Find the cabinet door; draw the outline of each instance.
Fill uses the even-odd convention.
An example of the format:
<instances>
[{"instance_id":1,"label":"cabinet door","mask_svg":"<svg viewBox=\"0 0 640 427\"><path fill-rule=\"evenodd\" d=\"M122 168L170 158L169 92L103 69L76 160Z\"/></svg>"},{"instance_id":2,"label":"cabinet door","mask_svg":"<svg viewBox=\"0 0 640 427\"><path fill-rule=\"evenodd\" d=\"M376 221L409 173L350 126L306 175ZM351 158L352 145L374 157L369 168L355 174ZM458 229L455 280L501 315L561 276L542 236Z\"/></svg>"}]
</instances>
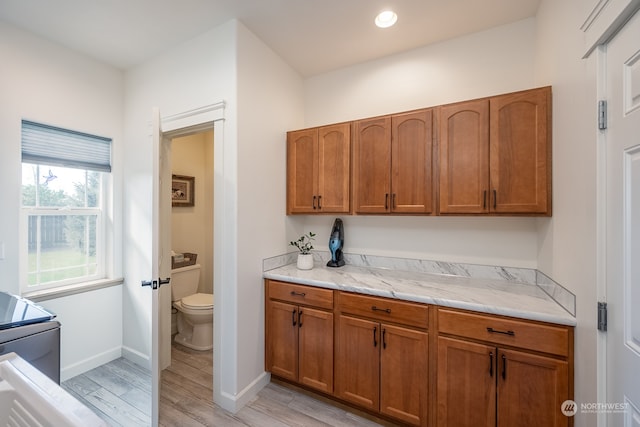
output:
<instances>
[{"instance_id":1,"label":"cabinet door","mask_svg":"<svg viewBox=\"0 0 640 427\"><path fill-rule=\"evenodd\" d=\"M496 427L496 349L490 346L466 341L443 337L438 337L437 384L437 427ZM519 422L503 426L521 426ZM537 427L545 425L541 423Z\"/></svg>"},{"instance_id":2,"label":"cabinet door","mask_svg":"<svg viewBox=\"0 0 640 427\"><path fill-rule=\"evenodd\" d=\"M426 332L417 331L405 328L382 324L380 375L380 412L413 425L426 425L427 421L428 389L428 336Z\"/></svg>"},{"instance_id":3,"label":"cabinet door","mask_svg":"<svg viewBox=\"0 0 640 427\"><path fill-rule=\"evenodd\" d=\"M375 322L341 315L338 320L337 337L337 345L335 361L335 388L337 397L374 411L379 411L379 401L380 325Z\"/></svg>"},{"instance_id":4,"label":"cabinet door","mask_svg":"<svg viewBox=\"0 0 640 427\"><path fill-rule=\"evenodd\" d=\"M266 370L276 375L290 380L297 381L298 377L298 331L297 320L298 322L297 306L276 301L269 300L267 307L267 341Z\"/></svg>"},{"instance_id":5,"label":"cabinet door","mask_svg":"<svg viewBox=\"0 0 640 427\"><path fill-rule=\"evenodd\" d=\"M399 213L431 213L433 209L433 196L432 133L432 110L424 110L415 112L392 116L391 173L391 211Z\"/></svg>"},{"instance_id":6,"label":"cabinet door","mask_svg":"<svg viewBox=\"0 0 640 427\"><path fill-rule=\"evenodd\" d=\"M358 213L384 213L390 210L390 173L391 151L391 117L386 117L357 121L354 124L353 176L354 184L353 194L354 200L354 210Z\"/></svg>"},{"instance_id":7,"label":"cabinet door","mask_svg":"<svg viewBox=\"0 0 640 427\"><path fill-rule=\"evenodd\" d=\"M550 114L551 91L549 87L495 97L490 99L490 149L491 205L492 211L503 213L537 213L544 214L550 212L551 194L550 182L551 177Z\"/></svg>"},{"instance_id":8,"label":"cabinet door","mask_svg":"<svg viewBox=\"0 0 640 427\"><path fill-rule=\"evenodd\" d=\"M350 165L351 147L350 124L344 123L319 128L318 132L318 194L317 207L320 212L327 213L348 213L350 209Z\"/></svg>"},{"instance_id":9,"label":"cabinet door","mask_svg":"<svg viewBox=\"0 0 640 427\"><path fill-rule=\"evenodd\" d=\"M287 137L287 214L300 213L311 213L315 212L317 208L318 168L318 129L309 129L298 131L288 132Z\"/></svg>"},{"instance_id":10,"label":"cabinet door","mask_svg":"<svg viewBox=\"0 0 640 427\"><path fill-rule=\"evenodd\" d=\"M439 108L439 149L440 183L439 212L444 214L451 213L488 213L489 206L489 100L479 100L443 106Z\"/></svg>"},{"instance_id":11,"label":"cabinet door","mask_svg":"<svg viewBox=\"0 0 640 427\"><path fill-rule=\"evenodd\" d=\"M570 418L561 413L561 404L569 398L568 385L568 362L513 350L506 350L500 349L498 360L498 426L538 427L543 426L553 427L568 426Z\"/></svg>"},{"instance_id":12,"label":"cabinet door","mask_svg":"<svg viewBox=\"0 0 640 427\"><path fill-rule=\"evenodd\" d=\"M299 307L299 382L312 388L328 393L333 393L333 313L304 307Z\"/></svg>"}]
</instances>

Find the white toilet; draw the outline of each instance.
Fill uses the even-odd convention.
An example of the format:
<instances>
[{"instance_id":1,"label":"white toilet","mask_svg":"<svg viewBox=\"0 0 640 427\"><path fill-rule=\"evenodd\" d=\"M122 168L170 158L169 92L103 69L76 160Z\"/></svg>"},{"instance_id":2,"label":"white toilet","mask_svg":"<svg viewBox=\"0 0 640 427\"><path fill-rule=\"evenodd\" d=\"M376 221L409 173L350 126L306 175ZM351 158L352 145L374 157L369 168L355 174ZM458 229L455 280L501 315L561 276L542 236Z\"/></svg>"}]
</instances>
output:
<instances>
[{"instance_id":1,"label":"white toilet","mask_svg":"<svg viewBox=\"0 0 640 427\"><path fill-rule=\"evenodd\" d=\"M173 269L171 275L171 289L173 305L177 311L177 328L178 332L174 339L178 343L195 350L210 350L213 346L213 294L197 293L200 275L200 264Z\"/></svg>"}]
</instances>

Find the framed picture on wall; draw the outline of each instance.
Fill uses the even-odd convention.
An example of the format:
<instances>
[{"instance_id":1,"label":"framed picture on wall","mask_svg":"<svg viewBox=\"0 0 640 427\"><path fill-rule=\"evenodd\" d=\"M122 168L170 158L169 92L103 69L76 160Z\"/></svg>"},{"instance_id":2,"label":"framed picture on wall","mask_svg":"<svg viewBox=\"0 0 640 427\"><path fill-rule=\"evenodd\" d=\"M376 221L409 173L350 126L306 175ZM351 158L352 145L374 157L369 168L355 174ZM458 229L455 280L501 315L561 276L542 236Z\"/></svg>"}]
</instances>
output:
<instances>
[{"instance_id":1,"label":"framed picture on wall","mask_svg":"<svg viewBox=\"0 0 640 427\"><path fill-rule=\"evenodd\" d=\"M179 175L172 175L172 207L187 207L194 206L194 185L195 179L194 177Z\"/></svg>"}]
</instances>

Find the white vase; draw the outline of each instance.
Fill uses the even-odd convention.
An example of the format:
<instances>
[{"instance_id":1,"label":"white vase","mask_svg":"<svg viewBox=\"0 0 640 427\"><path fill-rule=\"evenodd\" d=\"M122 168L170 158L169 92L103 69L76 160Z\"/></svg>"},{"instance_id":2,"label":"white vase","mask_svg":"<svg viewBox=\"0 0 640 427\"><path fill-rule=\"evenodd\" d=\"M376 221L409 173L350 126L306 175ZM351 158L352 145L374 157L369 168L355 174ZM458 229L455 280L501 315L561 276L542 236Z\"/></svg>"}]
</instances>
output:
<instances>
[{"instance_id":1,"label":"white vase","mask_svg":"<svg viewBox=\"0 0 640 427\"><path fill-rule=\"evenodd\" d=\"M309 270L313 268L313 255L311 254L300 254L302 253L298 254L297 263L297 268L303 270Z\"/></svg>"}]
</instances>

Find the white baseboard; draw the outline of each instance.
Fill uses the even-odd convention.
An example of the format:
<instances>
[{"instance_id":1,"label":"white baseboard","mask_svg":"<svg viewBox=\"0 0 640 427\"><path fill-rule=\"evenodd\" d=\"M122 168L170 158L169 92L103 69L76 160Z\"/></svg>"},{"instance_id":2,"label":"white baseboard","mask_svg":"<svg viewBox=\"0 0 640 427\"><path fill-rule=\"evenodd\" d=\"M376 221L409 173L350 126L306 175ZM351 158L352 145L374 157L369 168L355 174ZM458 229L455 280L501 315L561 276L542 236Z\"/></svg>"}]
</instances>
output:
<instances>
[{"instance_id":1,"label":"white baseboard","mask_svg":"<svg viewBox=\"0 0 640 427\"><path fill-rule=\"evenodd\" d=\"M115 347L99 354L90 357L68 366L61 367L60 378L61 382L65 381L76 376L121 357L123 353L122 347Z\"/></svg>"},{"instance_id":2,"label":"white baseboard","mask_svg":"<svg viewBox=\"0 0 640 427\"><path fill-rule=\"evenodd\" d=\"M271 376L269 372L264 372L259 376L246 387L236 395L224 392L219 393L221 394L214 393L214 403L215 403L224 409L235 414L251 400L256 396L258 392L268 384L269 384Z\"/></svg>"},{"instance_id":3,"label":"white baseboard","mask_svg":"<svg viewBox=\"0 0 640 427\"><path fill-rule=\"evenodd\" d=\"M138 351L126 346L122 346L122 357L146 369L151 370L151 360L148 355L141 353Z\"/></svg>"}]
</instances>

